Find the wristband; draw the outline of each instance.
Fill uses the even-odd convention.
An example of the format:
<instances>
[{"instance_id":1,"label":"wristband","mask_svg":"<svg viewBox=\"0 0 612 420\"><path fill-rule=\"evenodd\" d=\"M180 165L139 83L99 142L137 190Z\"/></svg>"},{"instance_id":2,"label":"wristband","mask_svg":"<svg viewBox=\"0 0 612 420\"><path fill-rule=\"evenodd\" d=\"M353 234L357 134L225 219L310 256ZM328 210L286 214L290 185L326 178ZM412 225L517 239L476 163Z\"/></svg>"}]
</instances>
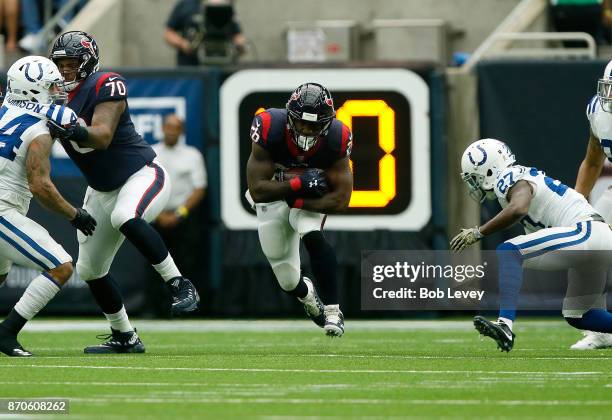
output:
<instances>
[{"instance_id":1,"label":"wristband","mask_svg":"<svg viewBox=\"0 0 612 420\"><path fill-rule=\"evenodd\" d=\"M185 218L188 216L189 212L189 211L186 206L182 205L175 210L175 214L176 216L181 218Z\"/></svg>"},{"instance_id":2,"label":"wristband","mask_svg":"<svg viewBox=\"0 0 612 420\"><path fill-rule=\"evenodd\" d=\"M296 192L300 190L302 187L302 183L300 178L299 177L295 177L289 181L289 184L292 190L292 191Z\"/></svg>"}]
</instances>

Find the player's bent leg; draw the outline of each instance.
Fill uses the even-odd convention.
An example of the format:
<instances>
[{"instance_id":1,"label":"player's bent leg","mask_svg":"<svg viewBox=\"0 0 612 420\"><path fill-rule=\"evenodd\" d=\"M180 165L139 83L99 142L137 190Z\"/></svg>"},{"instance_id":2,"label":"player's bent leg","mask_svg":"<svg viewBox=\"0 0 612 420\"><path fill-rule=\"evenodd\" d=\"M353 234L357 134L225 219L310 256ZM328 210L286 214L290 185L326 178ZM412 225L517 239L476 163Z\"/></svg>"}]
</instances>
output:
<instances>
[{"instance_id":1,"label":"player's bent leg","mask_svg":"<svg viewBox=\"0 0 612 420\"><path fill-rule=\"evenodd\" d=\"M79 246L79 257L75 268L81 279L85 281L111 327L111 334L97 336L107 342L86 347L83 352L96 354L117 353L143 353L145 349L129 319L123 303L119 288L109 272L113 260L124 239L123 235L112 227L109 214L103 209L107 203L114 199L109 193L101 193L88 189L84 207L98 222L95 234L91 236L86 236L77 231Z\"/></svg>"},{"instance_id":2,"label":"player's bent leg","mask_svg":"<svg viewBox=\"0 0 612 420\"><path fill-rule=\"evenodd\" d=\"M291 296L295 297L303 304L306 314L320 327L324 327L324 307L310 279L301 276L299 248L299 236L288 223L289 207L283 202L276 202L272 203L256 204L258 220L258 233L262 250L268 261L282 290Z\"/></svg>"},{"instance_id":3,"label":"player's bent leg","mask_svg":"<svg viewBox=\"0 0 612 420\"><path fill-rule=\"evenodd\" d=\"M23 349L17 340L17 336L26 323L36 315L58 292L63 284L69 279L72 272L72 259L60 245L53 240L46 229L17 211L13 210L5 213L0 218L1 255L0 262L0 273L4 273L3 278L8 272L12 262L42 271L42 273L31 281L24 293L7 317L0 325L0 351L10 356L30 356L31 353Z\"/></svg>"},{"instance_id":4,"label":"player's bent leg","mask_svg":"<svg viewBox=\"0 0 612 420\"><path fill-rule=\"evenodd\" d=\"M566 295L563 302L563 315L571 326L575 319L581 323L583 314L590 310L597 309L605 311L605 295L600 292L605 289L605 284L607 280L607 273L604 268L599 268L597 263L592 266L588 265L581 267L568 270L568 285ZM569 347L573 350L592 350L612 347L612 334L586 330L582 329L583 338ZM602 257L608 260L608 256L604 255Z\"/></svg>"},{"instance_id":5,"label":"player's bent leg","mask_svg":"<svg viewBox=\"0 0 612 420\"><path fill-rule=\"evenodd\" d=\"M305 234L302 238L311 259L311 266L316 279L319 281L320 287L324 300L327 304L324 311L325 317L325 323L324 328L328 336L337 337L344 335L344 318L339 306L338 299L337 262L335 251L327 241L320 230L314 230Z\"/></svg>"},{"instance_id":6,"label":"player's bent leg","mask_svg":"<svg viewBox=\"0 0 612 420\"><path fill-rule=\"evenodd\" d=\"M4 321L0 325L0 351L10 356L23 357L31 356L32 354L21 346L17 340L17 336L26 323L34 317L59 291L62 285L68 281L72 274L73 270L71 262L66 262L34 278L28 286L20 299Z\"/></svg>"},{"instance_id":7,"label":"player's bent leg","mask_svg":"<svg viewBox=\"0 0 612 420\"><path fill-rule=\"evenodd\" d=\"M609 347L608 343L612 343L612 335L608 335L604 333L599 333L591 331L582 331L584 337L570 347L570 349L577 350L586 350L604 348ZM594 204L593 206L604 219L608 223L612 223L612 187L608 187ZM601 298L599 301L593 308L607 309L606 300L607 302L606 289L605 283L602 292ZM612 274L609 270L608 277Z\"/></svg>"},{"instance_id":8,"label":"player's bent leg","mask_svg":"<svg viewBox=\"0 0 612 420\"><path fill-rule=\"evenodd\" d=\"M121 232L143 255L160 275L169 287L172 297L172 313L176 315L197 311L200 299L198 293L194 285L187 279L182 276L160 235L149 223L157 217L162 210L169 197L169 181L165 169L154 162L132 175L120 190L110 220L113 227Z\"/></svg>"},{"instance_id":9,"label":"player's bent leg","mask_svg":"<svg viewBox=\"0 0 612 420\"><path fill-rule=\"evenodd\" d=\"M344 333L344 318L338 302L337 261L334 250L324 237L321 231L327 216L323 214L300 209L291 209L289 217L290 224L301 237L310 256L313 273L318 281L326 303L324 311L325 324L324 329L327 335L333 337L341 337Z\"/></svg>"}]
</instances>

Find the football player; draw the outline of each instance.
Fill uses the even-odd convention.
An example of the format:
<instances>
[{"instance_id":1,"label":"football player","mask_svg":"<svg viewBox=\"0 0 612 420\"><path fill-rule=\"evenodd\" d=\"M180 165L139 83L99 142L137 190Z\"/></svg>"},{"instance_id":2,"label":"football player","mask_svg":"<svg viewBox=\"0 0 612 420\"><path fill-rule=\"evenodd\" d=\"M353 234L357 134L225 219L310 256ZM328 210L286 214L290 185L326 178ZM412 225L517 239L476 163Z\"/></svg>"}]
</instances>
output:
<instances>
[{"instance_id":1,"label":"football player","mask_svg":"<svg viewBox=\"0 0 612 420\"><path fill-rule=\"evenodd\" d=\"M579 168L575 187L576 191L588 198L597 179L600 175L606 158L612 160L612 61L610 61L605 68L603 76L598 80L597 93L587 104L586 114L590 125L589 138L586 155ZM590 331L584 331L584 338L570 347L574 349L581 350L598 349L612 347L612 334L599 333ZM612 223L612 185L606 189L598 200L594 203L594 207L604 218L607 222ZM599 305L602 308L606 308L606 296L604 287Z\"/></svg>"},{"instance_id":2,"label":"football player","mask_svg":"<svg viewBox=\"0 0 612 420\"><path fill-rule=\"evenodd\" d=\"M501 351L510 351L514 344L515 335L512 331L524 268L542 270L569 270L567 292L563 304L563 314L567 322L575 328L606 333L612 332L612 314L598 305L606 278L606 272L612 264L610 257L612 249L612 230L581 194L536 169L515 164L515 158L506 144L495 139L483 139L473 143L464 152L461 163L463 181L467 184L470 196L482 203L486 198L497 199L503 209L483 226L464 229L450 241L451 249L458 251L475 243L483 237L509 227L519 222L524 226L526 234L506 241L498 246L500 310L498 320L492 323L479 315L473 321L479 333L494 339Z\"/></svg>"},{"instance_id":3,"label":"football player","mask_svg":"<svg viewBox=\"0 0 612 420\"><path fill-rule=\"evenodd\" d=\"M96 218L99 226L95 234L88 238L78 234L79 254L76 269L81 278L86 281L97 302L110 323L111 333L107 342L86 348L85 353L144 353L144 346L128 319L119 290L109 271L114 256L126 237L143 255L168 285L173 298L172 312L178 314L196 310L200 298L193 284L181 275L159 234L148 224L161 212L169 197L169 180L165 169L157 162L155 153L136 131L129 115L125 78L116 73L99 71L99 53L96 41L85 32L72 31L61 34L53 44L50 57L57 65L65 80L64 88L68 95L67 105L78 114L78 121L65 126L50 122L49 128L84 175L89 186L84 199L84 208Z\"/></svg>"},{"instance_id":4,"label":"football player","mask_svg":"<svg viewBox=\"0 0 612 420\"><path fill-rule=\"evenodd\" d=\"M344 332L344 319L338 303L337 278L337 264L335 252L321 232L327 214L342 212L347 208L352 191L353 179L349 161L352 144L352 136L348 127L336 119L331 93L323 86L316 83L306 83L298 87L291 95L284 109L270 108L255 116L251 128L252 149L247 166L248 198L257 214L259 238L263 252L267 258L283 291L296 298L304 305L307 315L330 336L342 336ZM311 280L301 275L299 248L301 238L309 254L313 273L318 282L327 305L323 305Z\"/></svg>"},{"instance_id":5,"label":"football player","mask_svg":"<svg viewBox=\"0 0 612 420\"><path fill-rule=\"evenodd\" d=\"M77 119L76 113L62 106L54 106L52 102L63 99L60 87L63 83L63 79L55 64L45 57L29 56L16 61L9 69L7 75L7 94L0 111L0 283L4 282L13 262L41 271L40 275L33 279L20 299L0 326L0 351L8 356L25 357L33 355L19 344L16 337L28 320L32 319L59 291L73 274L72 259L60 245L56 243L44 228L26 216L32 195L48 209L67 218L84 236L93 234L96 222L84 209L76 209L61 196L50 179L50 154L53 142L46 124L48 118L59 124L67 124Z\"/></svg>"}]
</instances>

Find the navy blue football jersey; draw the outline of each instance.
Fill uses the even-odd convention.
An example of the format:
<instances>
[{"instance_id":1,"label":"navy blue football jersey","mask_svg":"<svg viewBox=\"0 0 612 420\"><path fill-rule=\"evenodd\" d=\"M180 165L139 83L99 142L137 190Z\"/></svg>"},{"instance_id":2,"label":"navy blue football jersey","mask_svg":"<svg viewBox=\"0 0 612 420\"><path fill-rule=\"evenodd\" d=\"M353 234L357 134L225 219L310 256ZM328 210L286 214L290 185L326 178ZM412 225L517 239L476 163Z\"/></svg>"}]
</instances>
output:
<instances>
[{"instance_id":1,"label":"navy blue football jersey","mask_svg":"<svg viewBox=\"0 0 612 420\"><path fill-rule=\"evenodd\" d=\"M107 150L97 150L79 146L76 142L63 140L61 142L65 150L84 175L90 187L96 190L105 192L114 190L122 186L130 176L146 165L152 162L156 155L152 148L136 131L130 116L127 105L120 118L112 140ZM127 100L127 90L124 78L120 74L109 72L95 72L88 77L73 91L69 93L67 105L78 115L80 121L90 127L96 105L108 101Z\"/></svg>"},{"instance_id":2,"label":"navy blue football jersey","mask_svg":"<svg viewBox=\"0 0 612 420\"><path fill-rule=\"evenodd\" d=\"M312 168L326 169L330 167L338 160L350 156L352 145L352 134L349 128L339 120L334 119L326 135L320 138L312 148L307 151L300 150L293 140L287 124L287 111L284 109L270 108L256 115L253 121L250 134L251 140L263 147L271 154L274 162L287 168L298 166L304 166Z\"/></svg>"}]
</instances>

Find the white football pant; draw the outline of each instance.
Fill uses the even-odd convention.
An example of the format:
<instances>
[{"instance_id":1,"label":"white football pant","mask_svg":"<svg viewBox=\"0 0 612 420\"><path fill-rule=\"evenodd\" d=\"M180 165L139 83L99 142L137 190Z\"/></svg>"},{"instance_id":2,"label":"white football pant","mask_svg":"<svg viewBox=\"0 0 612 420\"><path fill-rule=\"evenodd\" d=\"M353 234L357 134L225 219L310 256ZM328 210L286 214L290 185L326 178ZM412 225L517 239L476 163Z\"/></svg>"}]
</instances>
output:
<instances>
[{"instance_id":1,"label":"white football pant","mask_svg":"<svg viewBox=\"0 0 612 420\"><path fill-rule=\"evenodd\" d=\"M85 281L101 278L107 274L114 258L125 238L119 229L124 223L133 218L140 217L149 222L153 221L162 211L170 196L170 180L165 169L156 161L144 167L130 177L123 186L116 190L109 192L101 192L88 187L85 195L83 208L96 219L97 225L94 234L90 236L84 236L79 230L77 234L79 245L79 254L76 266L79 276Z\"/></svg>"}]
</instances>

